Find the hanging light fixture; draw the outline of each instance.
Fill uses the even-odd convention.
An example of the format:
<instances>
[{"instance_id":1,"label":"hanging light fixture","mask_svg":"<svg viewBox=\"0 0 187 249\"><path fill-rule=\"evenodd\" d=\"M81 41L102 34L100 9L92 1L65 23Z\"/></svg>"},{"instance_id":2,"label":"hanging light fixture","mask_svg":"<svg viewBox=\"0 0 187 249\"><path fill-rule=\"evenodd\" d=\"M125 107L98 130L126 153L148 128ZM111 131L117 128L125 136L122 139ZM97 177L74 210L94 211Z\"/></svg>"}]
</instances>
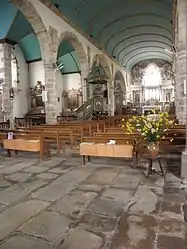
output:
<instances>
[{"instance_id":1,"label":"hanging light fixture","mask_svg":"<svg viewBox=\"0 0 187 249\"><path fill-rule=\"evenodd\" d=\"M108 78L109 79L107 74L100 62L99 62L97 58L96 60L93 64L91 71L88 76L87 78L87 82L91 84L106 84L108 82Z\"/></svg>"}]
</instances>

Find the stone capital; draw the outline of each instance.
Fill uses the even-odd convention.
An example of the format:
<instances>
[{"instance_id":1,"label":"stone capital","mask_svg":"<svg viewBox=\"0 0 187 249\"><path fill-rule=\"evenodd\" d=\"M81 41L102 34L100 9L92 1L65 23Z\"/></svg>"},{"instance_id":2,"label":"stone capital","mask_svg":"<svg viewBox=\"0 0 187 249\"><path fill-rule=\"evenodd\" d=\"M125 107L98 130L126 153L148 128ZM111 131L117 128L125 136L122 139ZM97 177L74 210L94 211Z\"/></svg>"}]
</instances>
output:
<instances>
[{"instance_id":1,"label":"stone capital","mask_svg":"<svg viewBox=\"0 0 187 249\"><path fill-rule=\"evenodd\" d=\"M53 66L52 65L53 61L43 61L43 63L44 69L53 70Z\"/></svg>"}]
</instances>

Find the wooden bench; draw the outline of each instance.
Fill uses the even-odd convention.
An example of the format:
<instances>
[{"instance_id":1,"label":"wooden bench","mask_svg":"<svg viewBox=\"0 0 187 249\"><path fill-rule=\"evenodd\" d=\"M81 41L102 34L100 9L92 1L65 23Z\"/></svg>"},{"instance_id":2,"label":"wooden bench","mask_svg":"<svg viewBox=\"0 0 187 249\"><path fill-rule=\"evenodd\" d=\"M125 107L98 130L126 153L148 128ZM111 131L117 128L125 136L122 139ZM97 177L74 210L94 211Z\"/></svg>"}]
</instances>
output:
<instances>
[{"instance_id":1,"label":"wooden bench","mask_svg":"<svg viewBox=\"0 0 187 249\"><path fill-rule=\"evenodd\" d=\"M40 154L40 160L44 160L44 155L46 151L47 156L50 157L50 151L48 146L44 142L42 136L39 137L34 139L34 138L32 139L27 136L23 137L25 138L19 139L4 139L3 143L4 149L7 149L7 153L10 158L11 156L11 150L15 150L15 154L17 154L17 151L24 151L35 152L39 152Z\"/></svg>"},{"instance_id":2,"label":"wooden bench","mask_svg":"<svg viewBox=\"0 0 187 249\"><path fill-rule=\"evenodd\" d=\"M85 159L86 155L88 157L88 161L90 161L90 157L92 156L97 157L103 157L122 158L133 158L134 156L133 149L133 145L112 145L97 143L84 143L84 142L80 144L80 154L82 157L82 161L84 165L85 163Z\"/></svg>"},{"instance_id":3,"label":"wooden bench","mask_svg":"<svg viewBox=\"0 0 187 249\"><path fill-rule=\"evenodd\" d=\"M111 136L113 137L107 136L90 136L88 137L84 137L82 138L82 142L86 142L99 143L108 143L110 139L111 140L115 140L116 144L122 144L120 145L130 144L134 145L135 143L135 139L132 137L127 137L123 136L125 137L119 136L121 137L117 137Z\"/></svg>"},{"instance_id":4,"label":"wooden bench","mask_svg":"<svg viewBox=\"0 0 187 249\"><path fill-rule=\"evenodd\" d=\"M28 129L24 128L26 129L9 130L5 130L1 133L1 139L0 137L1 142L1 144L3 140L7 138L7 136L8 132L12 131L14 134L14 138L21 138L26 135L33 139L33 137L40 137L41 134L43 138L45 142L45 143L52 144L56 145L57 151L59 154L61 151L65 151L65 143L71 144L70 145L72 149L74 147L77 142L77 138L76 132L74 135L73 132L70 130L65 130L48 128L44 129L45 128L39 129L40 128L34 129Z\"/></svg>"},{"instance_id":5,"label":"wooden bench","mask_svg":"<svg viewBox=\"0 0 187 249\"><path fill-rule=\"evenodd\" d=\"M65 146L65 144L69 144L71 147L72 149L77 143L77 137L80 137L80 134L76 132L69 129L51 128L40 128L35 129L24 129L24 133L27 134L32 135L39 134L43 134L45 138L51 139L51 143L55 143L57 145L57 149L60 154L60 144L64 144L62 145ZM18 132L22 132L21 130Z\"/></svg>"}]
</instances>

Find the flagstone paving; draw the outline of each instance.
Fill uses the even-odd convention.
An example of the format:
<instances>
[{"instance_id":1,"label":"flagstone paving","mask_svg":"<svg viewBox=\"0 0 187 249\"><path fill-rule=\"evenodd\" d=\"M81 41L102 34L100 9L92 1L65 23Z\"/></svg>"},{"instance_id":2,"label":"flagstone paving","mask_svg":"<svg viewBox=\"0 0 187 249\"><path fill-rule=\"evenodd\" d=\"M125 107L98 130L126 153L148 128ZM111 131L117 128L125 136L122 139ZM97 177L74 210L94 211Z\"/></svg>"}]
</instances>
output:
<instances>
[{"instance_id":1,"label":"flagstone paving","mask_svg":"<svg viewBox=\"0 0 187 249\"><path fill-rule=\"evenodd\" d=\"M93 159L87 164L82 166L80 157L74 155L70 152L61 157L53 156L50 161L38 162L37 156L27 153L23 153L11 158L7 158L3 155L0 156L1 161L0 166L0 249L126 249L182 249L185 245L185 226L182 206L184 202L183 196L179 194L180 180L167 173L165 186L163 177L158 174L146 178L141 169L131 169L129 161L106 159Z\"/></svg>"}]
</instances>

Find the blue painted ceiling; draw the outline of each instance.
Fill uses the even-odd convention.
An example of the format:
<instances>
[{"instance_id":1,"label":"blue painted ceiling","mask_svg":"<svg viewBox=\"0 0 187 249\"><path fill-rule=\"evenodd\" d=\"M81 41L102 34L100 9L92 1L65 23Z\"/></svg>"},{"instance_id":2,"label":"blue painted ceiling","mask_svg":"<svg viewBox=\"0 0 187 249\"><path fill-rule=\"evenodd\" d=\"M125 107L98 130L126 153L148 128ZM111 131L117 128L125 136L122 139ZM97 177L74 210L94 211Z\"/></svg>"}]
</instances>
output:
<instances>
[{"instance_id":1,"label":"blue painted ceiling","mask_svg":"<svg viewBox=\"0 0 187 249\"><path fill-rule=\"evenodd\" d=\"M20 47L24 55L26 61L29 62L41 59L41 55L40 48L38 40L33 31L32 27L23 14L13 5L7 0L0 0L0 21L1 25L0 34L0 40L5 40L10 41L14 44L19 44Z\"/></svg>"},{"instance_id":2,"label":"blue painted ceiling","mask_svg":"<svg viewBox=\"0 0 187 249\"><path fill-rule=\"evenodd\" d=\"M63 68L60 70L62 74L79 73L80 73L81 70L80 69L79 59L78 58L76 52L74 48L68 41L64 40L65 41L62 41L59 47L58 52L57 60L57 64L59 64L63 63Z\"/></svg>"},{"instance_id":3,"label":"blue painted ceiling","mask_svg":"<svg viewBox=\"0 0 187 249\"><path fill-rule=\"evenodd\" d=\"M40 47L39 42L33 30L31 25L23 14L8 0L0 0L0 21L1 25L0 34L0 40L2 41L6 40L6 42L10 42L13 44L18 44L22 51L26 62L30 62L42 59ZM63 41L60 45L58 53L58 64L63 63L64 67L61 69L61 73L63 74L80 72L80 67L78 59L76 55L75 49L74 49L69 42Z\"/></svg>"},{"instance_id":4,"label":"blue painted ceiling","mask_svg":"<svg viewBox=\"0 0 187 249\"><path fill-rule=\"evenodd\" d=\"M166 51L171 49L173 42L172 13L173 0L100 0L96 5L96 1L90 0L51 0L52 3L56 5L61 12L75 24L79 26L82 29L98 43L113 57L123 66L128 70L131 70L134 65L138 62L147 59L164 59L170 62L172 61L172 55Z\"/></svg>"}]
</instances>

